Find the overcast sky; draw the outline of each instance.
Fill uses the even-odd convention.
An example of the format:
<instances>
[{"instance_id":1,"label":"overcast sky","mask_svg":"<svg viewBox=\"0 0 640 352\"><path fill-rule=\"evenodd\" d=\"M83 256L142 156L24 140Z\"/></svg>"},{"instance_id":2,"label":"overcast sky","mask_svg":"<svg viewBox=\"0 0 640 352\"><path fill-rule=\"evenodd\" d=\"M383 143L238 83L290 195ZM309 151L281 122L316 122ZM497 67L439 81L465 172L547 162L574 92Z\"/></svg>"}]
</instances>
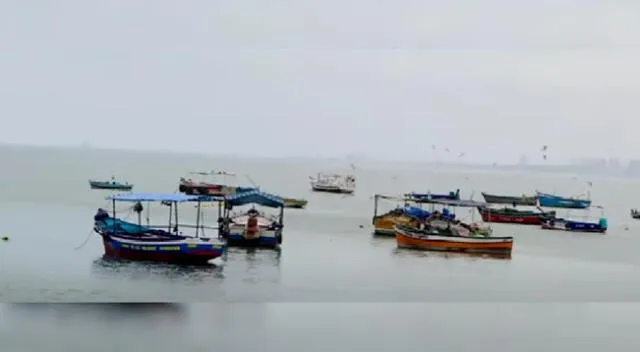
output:
<instances>
[{"instance_id":1,"label":"overcast sky","mask_svg":"<svg viewBox=\"0 0 640 352\"><path fill-rule=\"evenodd\" d=\"M0 141L45 144L79 144L85 141L95 146L251 153L270 155L336 155L355 153L403 158L432 158L440 149L449 148L453 154L464 150L467 159L514 160L523 152L535 159L542 144L548 144L550 157L616 154L623 157L640 156L640 1L552 0L525 1L507 0L462 1L400 0L324 0L320 1L208 0L168 1L0 0Z\"/></svg>"}]
</instances>

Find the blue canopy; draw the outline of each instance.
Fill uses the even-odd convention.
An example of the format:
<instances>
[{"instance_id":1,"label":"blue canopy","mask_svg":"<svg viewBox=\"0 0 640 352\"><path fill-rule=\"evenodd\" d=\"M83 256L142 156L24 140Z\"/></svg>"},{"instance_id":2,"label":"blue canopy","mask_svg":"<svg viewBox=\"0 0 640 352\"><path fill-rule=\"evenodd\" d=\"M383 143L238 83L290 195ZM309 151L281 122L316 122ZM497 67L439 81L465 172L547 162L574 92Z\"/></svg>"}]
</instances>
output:
<instances>
[{"instance_id":1,"label":"blue canopy","mask_svg":"<svg viewBox=\"0 0 640 352\"><path fill-rule=\"evenodd\" d=\"M248 204L256 204L268 207L276 208L284 206L284 201L278 196L263 192L258 190L253 191L245 192L227 196L225 202L230 205L235 206L240 206Z\"/></svg>"},{"instance_id":2,"label":"blue canopy","mask_svg":"<svg viewBox=\"0 0 640 352\"><path fill-rule=\"evenodd\" d=\"M105 198L109 200L133 202L185 202L208 201L221 201L225 198L207 196L189 195L178 193L124 193L120 194L114 195Z\"/></svg>"}]
</instances>

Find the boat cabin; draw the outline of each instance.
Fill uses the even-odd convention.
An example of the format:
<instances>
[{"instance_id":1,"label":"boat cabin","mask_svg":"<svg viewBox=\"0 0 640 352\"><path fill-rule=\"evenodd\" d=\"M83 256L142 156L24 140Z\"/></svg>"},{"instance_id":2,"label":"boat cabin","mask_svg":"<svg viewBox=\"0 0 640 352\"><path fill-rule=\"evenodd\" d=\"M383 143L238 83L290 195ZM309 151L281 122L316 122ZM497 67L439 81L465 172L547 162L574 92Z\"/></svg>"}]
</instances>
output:
<instances>
[{"instance_id":1,"label":"boat cabin","mask_svg":"<svg viewBox=\"0 0 640 352\"><path fill-rule=\"evenodd\" d=\"M279 246L282 242L282 234L285 203L283 199L275 195L256 190L236 194L224 197L222 209L222 215L219 220L220 224L220 236L226 239L228 244L234 246L266 247L271 248ZM259 210L256 206L274 209L278 209L277 213L270 213ZM248 209L238 209L248 205L252 206Z\"/></svg>"}]
</instances>

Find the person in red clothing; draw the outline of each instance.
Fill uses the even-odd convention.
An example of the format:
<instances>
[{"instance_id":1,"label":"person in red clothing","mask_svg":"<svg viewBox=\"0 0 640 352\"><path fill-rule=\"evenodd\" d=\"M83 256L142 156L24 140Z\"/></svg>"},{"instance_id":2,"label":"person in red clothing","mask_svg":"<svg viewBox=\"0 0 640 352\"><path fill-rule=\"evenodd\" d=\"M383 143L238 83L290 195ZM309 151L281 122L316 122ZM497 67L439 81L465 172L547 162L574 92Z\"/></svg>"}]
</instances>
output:
<instances>
[{"instance_id":1,"label":"person in red clothing","mask_svg":"<svg viewBox=\"0 0 640 352\"><path fill-rule=\"evenodd\" d=\"M249 217L247 221L246 228L246 237L249 238L253 238L257 237L259 233L258 212L253 209L248 212Z\"/></svg>"}]
</instances>

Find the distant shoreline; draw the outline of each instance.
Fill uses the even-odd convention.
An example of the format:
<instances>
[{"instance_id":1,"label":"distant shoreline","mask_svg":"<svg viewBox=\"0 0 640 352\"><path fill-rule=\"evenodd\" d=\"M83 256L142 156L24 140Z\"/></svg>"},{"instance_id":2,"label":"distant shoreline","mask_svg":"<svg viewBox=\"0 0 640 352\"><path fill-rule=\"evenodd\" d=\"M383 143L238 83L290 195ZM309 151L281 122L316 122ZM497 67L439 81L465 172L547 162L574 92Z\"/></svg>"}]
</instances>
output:
<instances>
[{"instance_id":1,"label":"distant shoreline","mask_svg":"<svg viewBox=\"0 0 640 352\"><path fill-rule=\"evenodd\" d=\"M72 152L123 153L154 156L178 156L198 158L255 160L294 163L336 163L343 164L346 169L352 162L356 167L375 168L423 169L428 168L451 170L473 170L477 171L543 173L598 176L603 177L614 177L633 178L640 177L640 171L622 166L616 168L563 164L541 165L496 164L486 163L471 163L436 161L410 161L376 160L371 158L361 157L284 156L272 156L268 157L243 154L233 154L194 152L186 152L170 150L156 150L91 147L86 144L78 145L55 145L49 146L12 143L0 143L0 149L11 149L25 151L52 151L56 150Z\"/></svg>"}]
</instances>

